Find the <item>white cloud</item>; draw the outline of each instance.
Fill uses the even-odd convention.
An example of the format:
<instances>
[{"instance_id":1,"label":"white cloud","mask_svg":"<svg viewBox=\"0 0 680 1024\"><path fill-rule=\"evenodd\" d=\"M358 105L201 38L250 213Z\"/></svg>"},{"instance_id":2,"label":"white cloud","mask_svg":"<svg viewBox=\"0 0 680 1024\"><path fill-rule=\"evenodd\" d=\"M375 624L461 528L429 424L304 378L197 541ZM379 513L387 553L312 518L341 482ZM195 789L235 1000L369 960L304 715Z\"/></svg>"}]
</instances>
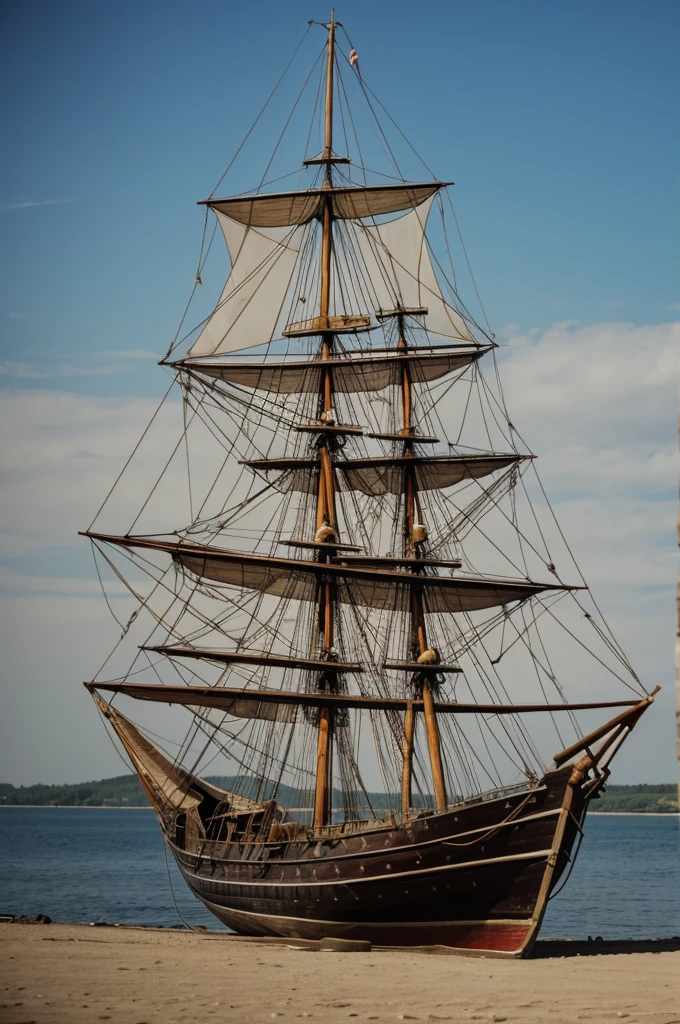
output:
<instances>
[{"instance_id":1,"label":"white cloud","mask_svg":"<svg viewBox=\"0 0 680 1024\"><path fill-rule=\"evenodd\" d=\"M23 318L24 313L16 312L8 312L7 316L8 316L9 319L13 319L14 320Z\"/></svg>"},{"instance_id":2,"label":"white cloud","mask_svg":"<svg viewBox=\"0 0 680 1024\"><path fill-rule=\"evenodd\" d=\"M102 661L120 634L105 605L94 593L87 595L22 594L0 598L0 612L5 633L3 667L5 680L13 682L3 688L1 717L5 725L0 752L0 779L18 784L83 781L88 778L110 777L124 772L120 759L104 735L97 713L82 685Z\"/></svg>"},{"instance_id":3,"label":"white cloud","mask_svg":"<svg viewBox=\"0 0 680 1024\"><path fill-rule=\"evenodd\" d=\"M23 361L1 361L0 366L0 375L22 379L46 379L97 376L110 376L122 372L123 366L106 366L93 367L70 365L65 366L45 367Z\"/></svg>"},{"instance_id":4,"label":"white cloud","mask_svg":"<svg viewBox=\"0 0 680 1024\"><path fill-rule=\"evenodd\" d=\"M0 364L0 375L12 377L19 379L43 379L52 376L52 373L42 370L30 363L17 361L2 361Z\"/></svg>"},{"instance_id":5,"label":"white cloud","mask_svg":"<svg viewBox=\"0 0 680 1024\"><path fill-rule=\"evenodd\" d=\"M627 595L645 580L671 585L675 575L674 545L679 467L677 426L680 373L680 323L640 326L624 323L609 323L580 327L570 322L551 326L543 335L510 333L507 350L502 350L501 372L509 413L518 430L539 457L536 464L568 537L583 564L589 581L625 585Z\"/></svg>"},{"instance_id":6,"label":"white cloud","mask_svg":"<svg viewBox=\"0 0 680 1024\"><path fill-rule=\"evenodd\" d=\"M5 212L9 212L21 209L57 205L70 204L76 201L72 198L60 198L62 199L39 200L33 200L18 202L4 202L0 203L0 211Z\"/></svg>"},{"instance_id":7,"label":"white cloud","mask_svg":"<svg viewBox=\"0 0 680 1024\"><path fill-rule=\"evenodd\" d=\"M154 412L157 402L148 398L99 398L37 388L0 393L0 422L6 442L0 453L0 483L5 498L0 513L0 549L5 556L30 554L43 547L71 546L77 543L77 531L85 527L104 498ZM173 437L176 406L169 404L158 419L158 431L152 434L143 458L126 491L128 501L122 504L126 512L142 503L145 485L158 471L165 457L169 437Z\"/></svg>"},{"instance_id":8,"label":"white cloud","mask_svg":"<svg viewBox=\"0 0 680 1024\"><path fill-rule=\"evenodd\" d=\"M101 586L94 573L90 578L75 578L56 576L33 576L0 567L0 593L18 597L45 597L50 595L73 598L101 597ZM106 592L109 599L128 596L129 592L122 582L115 580L107 580Z\"/></svg>"},{"instance_id":9,"label":"white cloud","mask_svg":"<svg viewBox=\"0 0 680 1024\"><path fill-rule=\"evenodd\" d=\"M501 370L504 388L513 421L535 450L576 441L592 450L610 447L625 451L630 444L676 442L677 392L680 376L680 323L670 323L640 327L625 323L606 323L582 327L568 321L554 325L543 334L507 332L508 347L501 351Z\"/></svg>"}]
</instances>

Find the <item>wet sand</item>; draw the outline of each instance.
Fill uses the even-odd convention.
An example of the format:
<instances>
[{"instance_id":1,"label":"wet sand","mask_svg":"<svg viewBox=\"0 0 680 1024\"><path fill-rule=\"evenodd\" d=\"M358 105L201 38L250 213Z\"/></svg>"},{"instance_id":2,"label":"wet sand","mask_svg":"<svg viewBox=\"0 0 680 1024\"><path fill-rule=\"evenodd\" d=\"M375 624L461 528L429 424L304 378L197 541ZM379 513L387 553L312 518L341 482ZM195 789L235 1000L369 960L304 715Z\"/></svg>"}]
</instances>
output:
<instances>
[{"instance_id":1,"label":"wet sand","mask_svg":"<svg viewBox=\"0 0 680 1024\"><path fill-rule=\"evenodd\" d=\"M595 1024L624 1020L629 1024L680 1024L680 951L557 957L546 956L524 962L398 950L345 953L290 948L283 944L247 940L224 934L84 926L0 924L0 1024L77 1024L108 1020L115 1024L169 1024L210 1021L271 1024L271 1020L332 1023L418 1021L429 1022L498 1021L561 1024L583 1021Z\"/></svg>"}]
</instances>

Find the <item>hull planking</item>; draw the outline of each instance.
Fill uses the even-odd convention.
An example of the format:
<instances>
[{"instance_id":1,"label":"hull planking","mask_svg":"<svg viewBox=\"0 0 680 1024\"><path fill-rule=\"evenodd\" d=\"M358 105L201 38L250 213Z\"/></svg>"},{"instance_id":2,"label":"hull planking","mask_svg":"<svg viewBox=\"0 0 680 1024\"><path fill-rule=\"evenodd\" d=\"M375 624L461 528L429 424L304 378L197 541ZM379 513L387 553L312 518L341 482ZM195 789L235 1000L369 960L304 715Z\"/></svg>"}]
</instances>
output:
<instances>
[{"instance_id":1,"label":"hull planking","mask_svg":"<svg viewBox=\"0 0 680 1024\"><path fill-rule=\"evenodd\" d=\"M310 939L332 938L367 939L380 946L450 946L463 952L515 956L527 955L536 937L550 894L568 861L587 801L580 788L569 784L572 765L547 775L537 787L379 827L337 830L335 835L274 843L242 840L229 843L206 841L192 853L166 839L191 892L222 922L239 934Z\"/></svg>"}]
</instances>

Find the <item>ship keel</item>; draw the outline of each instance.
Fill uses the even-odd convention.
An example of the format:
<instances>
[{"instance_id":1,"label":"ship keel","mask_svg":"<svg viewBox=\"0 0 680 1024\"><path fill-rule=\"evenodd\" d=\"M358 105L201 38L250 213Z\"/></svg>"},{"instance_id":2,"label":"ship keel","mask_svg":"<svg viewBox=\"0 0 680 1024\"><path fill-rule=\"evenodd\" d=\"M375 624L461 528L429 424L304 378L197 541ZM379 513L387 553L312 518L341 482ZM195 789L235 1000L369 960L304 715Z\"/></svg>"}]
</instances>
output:
<instances>
[{"instance_id":1,"label":"ship keel","mask_svg":"<svg viewBox=\"0 0 680 1024\"><path fill-rule=\"evenodd\" d=\"M445 946L454 951L471 955L521 956L532 931L533 921L474 920L466 921L355 921L349 922L273 915L225 909L202 899L206 907L224 924L240 935L312 940L338 938L350 940L369 940L374 946L395 947L416 947Z\"/></svg>"}]
</instances>

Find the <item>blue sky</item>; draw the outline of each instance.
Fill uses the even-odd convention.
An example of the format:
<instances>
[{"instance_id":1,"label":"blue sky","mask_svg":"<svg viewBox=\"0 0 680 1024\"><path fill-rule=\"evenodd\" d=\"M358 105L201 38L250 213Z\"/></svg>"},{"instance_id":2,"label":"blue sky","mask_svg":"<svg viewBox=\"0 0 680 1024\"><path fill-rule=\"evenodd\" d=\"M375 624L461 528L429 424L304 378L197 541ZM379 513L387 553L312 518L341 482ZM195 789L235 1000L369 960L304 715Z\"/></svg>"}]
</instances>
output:
<instances>
[{"instance_id":1,"label":"blue sky","mask_svg":"<svg viewBox=\"0 0 680 1024\"><path fill-rule=\"evenodd\" d=\"M632 634L633 660L669 692L672 668L677 338L670 327L680 312L677 248L677 48L680 8L676 2L542 2L485 0L414 4L348 1L336 10L360 55L362 74L439 177L456 181L453 197L490 322L507 348L514 407L530 441L540 440L577 540L596 520L603 535L615 515L621 548L593 551L595 579L622 604L621 579L612 567L632 554L641 576L654 561L655 605L645 589L645 636L635 634L633 610L641 592L630 587L620 621ZM49 700L71 693L72 680L91 674L96 648L75 667L68 659L79 642L76 609L67 614L58 581L87 574L72 535L87 522L106 477L68 476L80 431L89 432L98 463L112 474L151 398L164 392L168 380L144 354L164 354L192 287L202 227L200 200L209 194L299 41L311 16L324 21L329 11L309 2L248 5L220 2L24 2L3 9L1 88L6 157L1 168L0 379L17 458L4 467L8 514L2 529L6 592L19 619L10 638L31 636L37 615L40 635L61 638L65 655ZM83 741L75 690L63 722L84 756L77 762L45 734L44 760L34 766L22 753L21 732L0 766L0 776L16 782L46 780L51 764L63 780L117 772L95 740ZM230 182L235 191L257 183L280 109L276 108L235 167ZM555 470L569 458L559 445L579 420L574 444L593 454L606 449L608 473L561 477ZM15 716L27 714L46 663L17 645L10 665L27 692L8 708ZM570 370L551 431L544 428L546 410L523 392L523 378L537 388L563 371L565 352ZM655 734L665 754L659 767L647 740L643 775L653 781L673 777L672 730L665 721ZM321 29L313 28L291 72L289 100L324 42ZM44 440L55 446L49 469L68 451L70 461L52 477L35 455ZM302 147L296 132L278 160L278 173L294 169ZM37 500L43 523L51 510L58 528L30 527ZM593 365L607 385L577 389ZM43 581L39 594L29 581L47 567L54 586ZM406 158L408 173L423 174ZM602 325L631 325L616 332ZM641 774L631 762L630 781Z\"/></svg>"},{"instance_id":2,"label":"blue sky","mask_svg":"<svg viewBox=\"0 0 680 1024\"><path fill-rule=\"evenodd\" d=\"M680 299L674 240L678 158L676 111L678 4L662 2L484 3L347 3L337 12L359 52L364 76L438 175L455 180L454 197L477 278L494 330L507 323L544 328L555 320L661 322ZM171 338L193 279L203 217L194 203L208 194L301 37L309 17L325 18L328 13L307 3L249 5L217 3L28 3L4 8L3 100L7 155L0 175L0 215L5 242L0 289L4 358L42 366L56 364L103 368L106 352L142 348L161 353ZM71 387L105 394L142 385L119 373L71 381ZM241 163L234 186L248 186L259 177L266 136ZM321 29L312 30L292 75L305 73L321 41ZM154 385L144 369L144 390Z\"/></svg>"}]
</instances>

